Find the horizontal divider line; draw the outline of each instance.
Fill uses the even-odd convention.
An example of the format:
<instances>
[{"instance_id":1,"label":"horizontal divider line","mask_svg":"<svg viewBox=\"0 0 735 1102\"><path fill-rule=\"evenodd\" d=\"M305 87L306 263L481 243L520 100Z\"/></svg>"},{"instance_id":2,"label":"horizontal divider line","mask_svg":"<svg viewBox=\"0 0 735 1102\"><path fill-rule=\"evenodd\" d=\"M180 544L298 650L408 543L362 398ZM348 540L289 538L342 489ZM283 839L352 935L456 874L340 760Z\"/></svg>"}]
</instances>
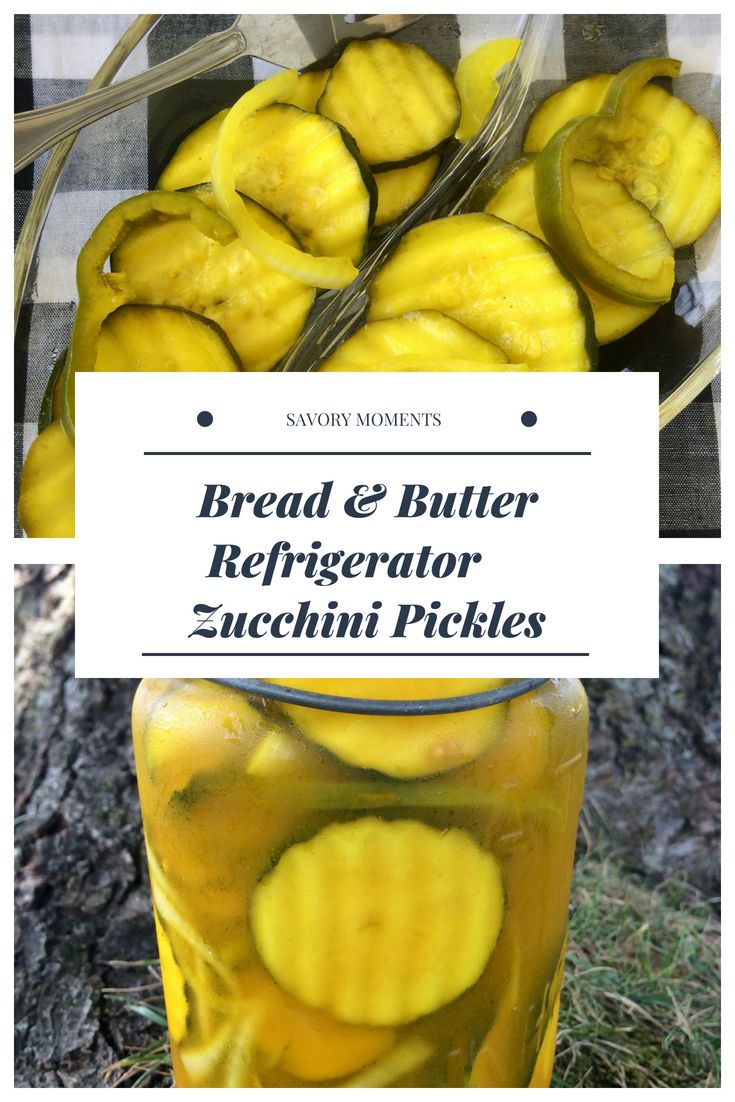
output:
<instances>
[{"instance_id":1,"label":"horizontal divider line","mask_svg":"<svg viewBox=\"0 0 735 1102\"><path fill-rule=\"evenodd\" d=\"M310 455L315 456L432 456L442 457L451 456L474 457L499 456L592 456L592 451L143 451L144 456L237 456L260 457L286 456L301 457Z\"/></svg>"},{"instance_id":2,"label":"horizontal divider line","mask_svg":"<svg viewBox=\"0 0 735 1102\"><path fill-rule=\"evenodd\" d=\"M589 652L413 652L318 652L314 651L304 652L259 652L141 652L141 657L193 657L197 658L220 657L350 657L370 658L375 657L435 657L439 658L456 657L589 657Z\"/></svg>"}]
</instances>

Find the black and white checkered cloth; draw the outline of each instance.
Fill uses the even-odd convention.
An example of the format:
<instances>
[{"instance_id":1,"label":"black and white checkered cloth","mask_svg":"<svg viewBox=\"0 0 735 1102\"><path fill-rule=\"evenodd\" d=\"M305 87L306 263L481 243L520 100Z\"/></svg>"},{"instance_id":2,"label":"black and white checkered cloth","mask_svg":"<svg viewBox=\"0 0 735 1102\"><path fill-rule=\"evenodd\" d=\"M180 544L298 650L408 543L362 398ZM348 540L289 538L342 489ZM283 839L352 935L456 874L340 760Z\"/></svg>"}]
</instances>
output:
<instances>
[{"instance_id":1,"label":"black and white checkered cloth","mask_svg":"<svg viewBox=\"0 0 735 1102\"><path fill-rule=\"evenodd\" d=\"M116 113L114 127L105 119L81 132L61 178L31 271L17 330L15 380L16 481L25 453L36 434L36 423L46 378L59 351L68 345L74 309L76 256L97 222L116 202L152 186L176 139L167 136L166 118L191 112L190 126L202 120L202 98L211 97L211 113L240 96L244 87L274 71L262 62L244 59L206 76L190 104L184 88L173 89ZM528 110L566 82L599 71L615 71L642 56L666 55L681 58L685 64L676 91L719 127L720 20L717 15L553 15L549 43L529 99ZM16 112L78 96L131 21L131 16L17 15L15 29ZM720 528L719 443L719 378L660 434L660 527L662 536L718 536ZM677 281L696 288L696 326L685 334L695 360L719 343L719 224L677 259ZM426 46L452 69L462 53L489 36L485 19L493 18L491 35L512 34L516 17L430 16L401 35ZM129 76L189 46L206 34L228 27L233 16L165 16L121 70L120 78ZM651 363L632 365L638 368L663 367L664 375L683 347L679 333L660 324L651 343ZM18 234L33 190L48 154L16 176L15 227ZM621 424L621 447L625 440L625 426Z\"/></svg>"}]
</instances>

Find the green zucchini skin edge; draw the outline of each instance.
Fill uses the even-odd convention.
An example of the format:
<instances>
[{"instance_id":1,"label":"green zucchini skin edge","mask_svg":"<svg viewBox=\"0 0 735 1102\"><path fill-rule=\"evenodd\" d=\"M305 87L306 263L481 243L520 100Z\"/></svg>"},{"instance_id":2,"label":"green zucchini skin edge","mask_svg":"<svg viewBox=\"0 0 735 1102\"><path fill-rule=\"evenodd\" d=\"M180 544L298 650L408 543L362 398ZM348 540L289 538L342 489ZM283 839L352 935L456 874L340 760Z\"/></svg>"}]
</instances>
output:
<instances>
[{"instance_id":1,"label":"green zucchini skin edge","mask_svg":"<svg viewBox=\"0 0 735 1102\"><path fill-rule=\"evenodd\" d=\"M54 393L60 377L65 368L67 357L68 349L64 349L59 355L55 361L45 387L40 406L37 425L39 435L51 424L54 419L53 413Z\"/></svg>"},{"instance_id":2,"label":"green zucchini skin edge","mask_svg":"<svg viewBox=\"0 0 735 1102\"><path fill-rule=\"evenodd\" d=\"M400 161L385 161L370 167L376 172L381 172L404 167L409 167L422 161L436 154L444 155L450 148L456 148L459 144L452 134L432 148L423 151L416 155Z\"/></svg>"},{"instance_id":3,"label":"green zucchini skin edge","mask_svg":"<svg viewBox=\"0 0 735 1102\"><path fill-rule=\"evenodd\" d=\"M487 205L518 170L528 163L535 160L535 155L524 155L506 163L493 172L479 180L470 193L463 207L463 211L470 213L484 213Z\"/></svg>"},{"instance_id":4,"label":"green zucchini skin edge","mask_svg":"<svg viewBox=\"0 0 735 1102\"><path fill-rule=\"evenodd\" d=\"M566 177L568 156L566 146L584 128L595 125L597 119L613 119L604 112L597 116L589 116L573 119L563 127L536 157L535 189L537 216L547 241L559 255L571 257L580 267L584 261L578 259L577 244L569 226L569 220L577 217L568 208L568 188ZM643 289L645 281L639 280L642 289L638 294L633 286L636 282L633 276L626 277L632 287L622 286L611 287L593 266L585 264L581 271L587 283L604 295L634 306L646 306L661 305L669 300L671 293L670 287L666 293L655 288L650 292Z\"/></svg>"},{"instance_id":5,"label":"green zucchini skin edge","mask_svg":"<svg viewBox=\"0 0 735 1102\"><path fill-rule=\"evenodd\" d=\"M368 224L362 258L364 259L368 239L374 225L378 202L378 191L372 170L362 156L355 140L346 128L339 123L335 123L341 134L345 146L356 162L362 179L367 189L369 197L369 207Z\"/></svg>"}]
</instances>

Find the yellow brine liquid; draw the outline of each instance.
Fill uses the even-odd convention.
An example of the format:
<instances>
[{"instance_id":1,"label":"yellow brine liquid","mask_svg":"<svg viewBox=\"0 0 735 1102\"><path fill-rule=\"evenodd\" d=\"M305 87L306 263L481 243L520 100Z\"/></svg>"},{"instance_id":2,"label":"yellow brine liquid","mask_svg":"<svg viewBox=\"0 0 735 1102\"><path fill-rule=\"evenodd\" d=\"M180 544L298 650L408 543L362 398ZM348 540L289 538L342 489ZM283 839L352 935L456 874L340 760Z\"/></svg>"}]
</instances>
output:
<instances>
[{"instance_id":1,"label":"yellow brine liquid","mask_svg":"<svg viewBox=\"0 0 735 1102\"><path fill-rule=\"evenodd\" d=\"M587 702L580 682L554 680L510 702L436 718L354 716L270 702L203 680L142 681L133 706L134 743L176 1084L180 1087L414 1086L547 1087L551 1081L576 829L583 791L587 733ZM414 699L463 695L503 685L500 680L332 680L289 681L295 688L375 699Z\"/></svg>"}]
</instances>

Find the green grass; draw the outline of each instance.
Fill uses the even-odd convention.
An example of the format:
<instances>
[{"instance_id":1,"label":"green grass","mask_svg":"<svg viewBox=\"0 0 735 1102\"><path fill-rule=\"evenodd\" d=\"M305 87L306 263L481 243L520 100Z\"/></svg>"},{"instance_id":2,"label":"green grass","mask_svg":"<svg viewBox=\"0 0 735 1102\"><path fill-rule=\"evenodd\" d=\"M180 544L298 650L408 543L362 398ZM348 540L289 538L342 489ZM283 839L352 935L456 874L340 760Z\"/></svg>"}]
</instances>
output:
<instances>
[{"instance_id":1,"label":"green grass","mask_svg":"<svg viewBox=\"0 0 735 1102\"><path fill-rule=\"evenodd\" d=\"M577 863L572 895L568 952L553 1087L718 1087L720 1072L719 1016L720 979L719 974L720 927L710 904L680 881L672 878L652 891L621 871L614 861L584 856ZM105 1085L120 1087L170 1086L170 1062L163 1022L160 980L147 974L147 982L128 989L108 989L108 997L122 1002L128 1012L147 1018L152 1025L150 1043L106 1070ZM147 969L152 962L135 962Z\"/></svg>"},{"instance_id":2,"label":"green grass","mask_svg":"<svg viewBox=\"0 0 735 1102\"><path fill-rule=\"evenodd\" d=\"M161 978L157 959L133 961L107 961L110 967L124 969L127 974L132 970L141 970L143 981L129 986L102 989L107 999L120 1004L126 1013L145 1019L151 1025L149 1043L134 1047L129 1055L117 1061L103 1071L103 1086L139 1088L172 1085L171 1061L166 1024Z\"/></svg>"},{"instance_id":3,"label":"green grass","mask_svg":"<svg viewBox=\"0 0 735 1102\"><path fill-rule=\"evenodd\" d=\"M553 1087L718 1087L720 1068L720 1028L719 924L709 903L677 879L666 881L652 891L621 872L614 862L584 857L577 863L572 898L568 953Z\"/></svg>"}]
</instances>

